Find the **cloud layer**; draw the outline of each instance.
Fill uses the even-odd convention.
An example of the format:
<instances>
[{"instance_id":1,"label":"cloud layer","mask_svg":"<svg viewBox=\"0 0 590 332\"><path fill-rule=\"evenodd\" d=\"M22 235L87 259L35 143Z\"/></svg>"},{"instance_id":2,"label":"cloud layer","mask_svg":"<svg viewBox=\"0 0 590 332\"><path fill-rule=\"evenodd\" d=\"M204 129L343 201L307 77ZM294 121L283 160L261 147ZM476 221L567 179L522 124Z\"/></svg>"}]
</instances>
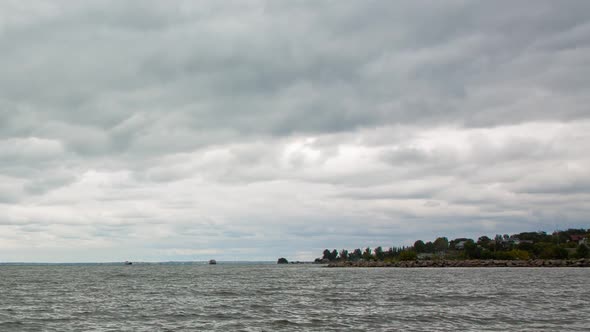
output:
<instances>
[{"instance_id":1,"label":"cloud layer","mask_svg":"<svg viewBox=\"0 0 590 332\"><path fill-rule=\"evenodd\" d=\"M461 1L386 2L382 1L335 2L215 1L206 2L108 1L25 3L11 0L0 5L0 206L0 261L90 261L208 259L310 259L326 248L406 244L440 235L453 237L573 227L590 227L590 109L590 22L588 1L473 2Z\"/></svg>"}]
</instances>

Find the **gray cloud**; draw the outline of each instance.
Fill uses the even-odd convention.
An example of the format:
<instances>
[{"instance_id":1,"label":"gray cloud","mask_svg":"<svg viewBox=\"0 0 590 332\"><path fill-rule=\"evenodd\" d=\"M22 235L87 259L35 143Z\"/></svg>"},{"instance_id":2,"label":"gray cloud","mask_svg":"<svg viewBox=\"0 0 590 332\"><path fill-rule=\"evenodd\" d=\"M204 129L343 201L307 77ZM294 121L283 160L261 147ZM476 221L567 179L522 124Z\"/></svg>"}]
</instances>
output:
<instances>
[{"instance_id":1,"label":"gray cloud","mask_svg":"<svg viewBox=\"0 0 590 332\"><path fill-rule=\"evenodd\" d=\"M586 206L590 185L589 132L590 4L586 1L539 1L503 2L456 1L346 2L209 1L198 3L179 0L165 5L157 1L106 1L26 3L8 2L0 5L0 222L0 256L10 260L121 260L121 252L133 259L275 259L274 252L303 259L326 247L405 244L436 235L468 236L530 230L588 226L590 211Z\"/></svg>"}]
</instances>

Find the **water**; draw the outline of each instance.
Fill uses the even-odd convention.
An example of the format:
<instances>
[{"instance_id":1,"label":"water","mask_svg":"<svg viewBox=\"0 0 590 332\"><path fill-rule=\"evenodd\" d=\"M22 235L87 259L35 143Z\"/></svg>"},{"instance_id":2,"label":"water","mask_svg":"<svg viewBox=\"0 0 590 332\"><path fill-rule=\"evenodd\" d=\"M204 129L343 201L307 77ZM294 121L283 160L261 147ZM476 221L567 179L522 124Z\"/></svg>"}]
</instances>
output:
<instances>
[{"instance_id":1,"label":"water","mask_svg":"<svg viewBox=\"0 0 590 332\"><path fill-rule=\"evenodd\" d=\"M170 265L0 266L0 331L313 331L449 331L453 330L492 331L507 330L530 331L590 331L590 269L562 268L479 268L433 269L361 268L331 269L313 265L218 265L214 266L200 265Z\"/></svg>"}]
</instances>

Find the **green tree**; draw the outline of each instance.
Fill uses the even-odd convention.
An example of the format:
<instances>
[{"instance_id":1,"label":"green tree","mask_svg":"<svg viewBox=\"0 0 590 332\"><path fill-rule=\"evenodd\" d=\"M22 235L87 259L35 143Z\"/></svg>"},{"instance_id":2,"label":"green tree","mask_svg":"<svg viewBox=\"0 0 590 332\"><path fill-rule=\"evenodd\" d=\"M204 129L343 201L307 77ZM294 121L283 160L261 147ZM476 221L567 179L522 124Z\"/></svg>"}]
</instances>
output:
<instances>
[{"instance_id":1,"label":"green tree","mask_svg":"<svg viewBox=\"0 0 590 332\"><path fill-rule=\"evenodd\" d=\"M487 236L482 236L478 238L477 244L483 248L490 248L490 243L493 241Z\"/></svg>"},{"instance_id":2,"label":"green tree","mask_svg":"<svg viewBox=\"0 0 590 332\"><path fill-rule=\"evenodd\" d=\"M502 244L503 240L502 235L498 234L496 234L494 240L494 251L502 250L503 249L503 245Z\"/></svg>"},{"instance_id":3,"label":"green tree","mask_svg":"<svg viewBox=\"0 0 590 332\"><path fill-rule=\"evenodd\" d=\"M529 253L526 251L515 249L512 250L507 253L514 259L521 260L528 260L530 257Z\"/></svg>"},{"instance_id":4,"label":"green tree","mask_svg":"<svg viewBox=\"0 0 590 332\"><path fill-rule=\"evenodd\" d=\"M526 251L530 253L533 253L534 251L534 244L529 242L521 242L517 246L516 245L517 249Z\"/></svg>"},{"instance_id":5,"label":"green tree","mask_svg":"<svg viewBox=\"0 0 590 332\"><path fill-rule=\"evenodd\" d=\"M357 261L361 259L362 257L362 253L361 249L356 248L353 252L352 252L350 256L352 261Z\"/></svg>"},{"instance_id":6,"label":"green tree","mask_svg":"<svg viewBox=\"0 0 590 332\"><path fill-rule=\"evenodd\" d=\"M482 244L486 244L492 241L489 237L484 235L485 236L480 236L478 239L477 244L481 245Z\"/></svg>"},{"instance_id":7,"label":"green tree","mask_svg":"<svg viewBox=\"0 0 590 332\"><path fill-rule=\"evenodd\" d=\"M451 240L449 243L448 249L455 250L453 249L457 249L456 246L458 244L465 241L469 240L471 239L465 238L456 238L458 239Z\"/></svg>"},{"instance_id":8,"label":"green tree","mask_svg":"<svg viewBox=\"0 0 590 332\"><path fill-rule=\"evenodd\" d=\"M435 251L435 246L433 242L429 241L425 243L425 252L428 253L434 253Z\"/></svg>"},{"instance_id":9,"label":"green tree","mask_svg":"<svg viewBox=\"0 0 590 332\"><path fill-rule=\"evenodd\" d=\"M348 259L348 250L344 249L342 249L339 254L339 256L340 260L344 260L344 261Z\"/></svg>"},{"instance_id":10,"label":"green tree","mask_svg":"<svg viewBox=\"0 0 590 332\"><path fill-rule=\"evenodd\" d=\"M422 253L426 252L426 244L421 240L417 240L414 244L413 246L416 253Z\"/></svg>"},{"instance_id":11,"label":"green tree","mask_svg":"<svg viewBox=\"0 0 590 332\"><path fill-rule=\"evenodd\" d=\"M518 239L528 241L532 241L533 243L546 242L552 242L552 236L548 235L544 232L523 232L516 235Z\"/></svg>"},{"instance_id":12,"label":"green tree","mask_svg":"<svg viewBox=\"0 0 590 332\"><path fill-rule=\"evenodd\" d=\"M568 251L565 248L558 246L555 251L555 258L558 259L567 259L569 255Z\"/></svg>"},{"instance_id":13,"label":"green tree","mask_svg":"<svg viewBox=\"0 0 590 332\"><path fill-rule=\"evenodd\" d=\"M383 261L385 257L385 254L381 246L379 246L375 248L374 253L376 260L381 261Z\"/></svg>"},{"instance_id":14,"label":"green tree","mask_svg":"<svg viewBox=\"0 0 590 332\"><path fill-rule=\"evenodd\" d=\"M438 252L443 252L447 250L449 245L449 241L448 240L446 237L438 237L434 242L435 250Z\"/></svg>"},{"instance_id":15,"label":"green tree","mask_svg":"<svg viewBox=\"0 0 590 332\"><path fill-rule=\"evenodd\" d=\"M327 249L326 248L323 252L323 254L322 259L331 260L331 252Z\"/></svg>"},{"instance_id":16,"label":"green tree","mask_svg":"<svg viewBox=\"0 0 590 332\"><path fill-rule=\"evenodd\" d=\"M477 246L473 240L469 239L465 242L464 246L465 254L468 258L475 259L479 259L481 256L481 248Z\"/></svg>"},{"instance_id":17,"label":"green tree","mask_svg":"<svg viewBox=\"0 0 590 332\"><path fill-rule=\"evenodd\" d=\"M393 247L389 247L385 253L385 258L386 260L390 260L394 258L395 254L394 248Z\"/></svg>"},{"instance_id":18,"label":"green tree","mask_svg":"<svg viewBox=\"0 0 590 332\"><path fill-rule=\"evenodd\" d=\"M278 259L277 264L288 264L288 260L285 258L282 257Z\"/></svg>"},{"instance_id":19,"label":"green tree","mask_svg":"<svg viewBox=\"0 0 590 332\"><path fill-rule=\"evenodd\" d=\"M480 254L480 259L493 259L494 257L494 255L492 251L486 249L482 249L482 250Z\"/></svg>"},{"instance_id":20,"label":"green tree","mask_svg":"<svg viewBox=\"0 0 590 332\"><path fill-rule=\"evenodd\" d=\"M364 252L363 251L362 258L367 261L368 261L373 259L371 247L367 247Z\"/></svg>"},{"instance_id":21,"label":"green tree","mask_svg":"<svg viewBox=\"0 0 590 332\"><path fill-rule=\"evenodd\" d=\"M569 254L567 250L561 246L554 243L548 242L543 242L539 243L535 243L533 246L533 252L535 256L543 259L567 259Z\"/></svg>"},{"instance_id":22,"label":"green tree","mask_svg":"<svg viewBox=\"0 0 590 332\"><path fill-rule=\"evenodd\" d=\"M399 259L403 261L412 261L417 259L417 255L415 251L411 250L405 250L401 252L399 256Z\"/></svg>"},{"instance_id":23,"label":"green tree","mask_svg":"<svg viewBox=\"0 0 590 332\"><path fill-rule=\"evenodd\" d=\"M588 258L590 255L590 251L588 247L584 244L583 243L579 245L576 250L576 254L577 258Z\"/></svg>"},{"instance_id":24,"label":"green tree","mask_svg":"<svg viewBox=\"0 0 590 332\"><path fill-rule=\"evenodd\" d=\"M500 251L495 253L494 256L495 259L504 260L526 260L530 258L528 252L516 249L512 249L514 250L506 251Z\"/></svg>"},{"instance_id":25,"label":"green tree","mask_svg":"<svg viewBox=\"0 0 590 332\"><path fill-rule=\"evenodd\" d=\"M332 249L334 250L330 253L330 260L333 261L337 259L338 255L338 251L336 249Z\"/></svg>"}]
</instances>

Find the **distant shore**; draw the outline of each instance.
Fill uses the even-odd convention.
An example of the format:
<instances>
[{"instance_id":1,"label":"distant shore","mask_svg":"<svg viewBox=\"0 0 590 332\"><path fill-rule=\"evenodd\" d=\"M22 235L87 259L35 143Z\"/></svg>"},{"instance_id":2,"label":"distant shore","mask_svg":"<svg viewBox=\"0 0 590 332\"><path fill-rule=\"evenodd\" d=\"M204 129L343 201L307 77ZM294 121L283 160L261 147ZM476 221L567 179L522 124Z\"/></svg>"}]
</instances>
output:
<instances>
[{"instance_id":1,"label":"distant shore","mask_svg":"<svg viewBox=\"0 0 590 332\"><path fill-rule=\"evenodd\" d=\"M555 259L546 260L540 259L532 260L429 260L407 261L388 262L378 261L346 261L332 262L327 265L329 267L388 267L411 268L421 268L438 267L442 268L449 267L590 267L590 259L565 259L561 260Z\"/></svg>"}]
</instances>

